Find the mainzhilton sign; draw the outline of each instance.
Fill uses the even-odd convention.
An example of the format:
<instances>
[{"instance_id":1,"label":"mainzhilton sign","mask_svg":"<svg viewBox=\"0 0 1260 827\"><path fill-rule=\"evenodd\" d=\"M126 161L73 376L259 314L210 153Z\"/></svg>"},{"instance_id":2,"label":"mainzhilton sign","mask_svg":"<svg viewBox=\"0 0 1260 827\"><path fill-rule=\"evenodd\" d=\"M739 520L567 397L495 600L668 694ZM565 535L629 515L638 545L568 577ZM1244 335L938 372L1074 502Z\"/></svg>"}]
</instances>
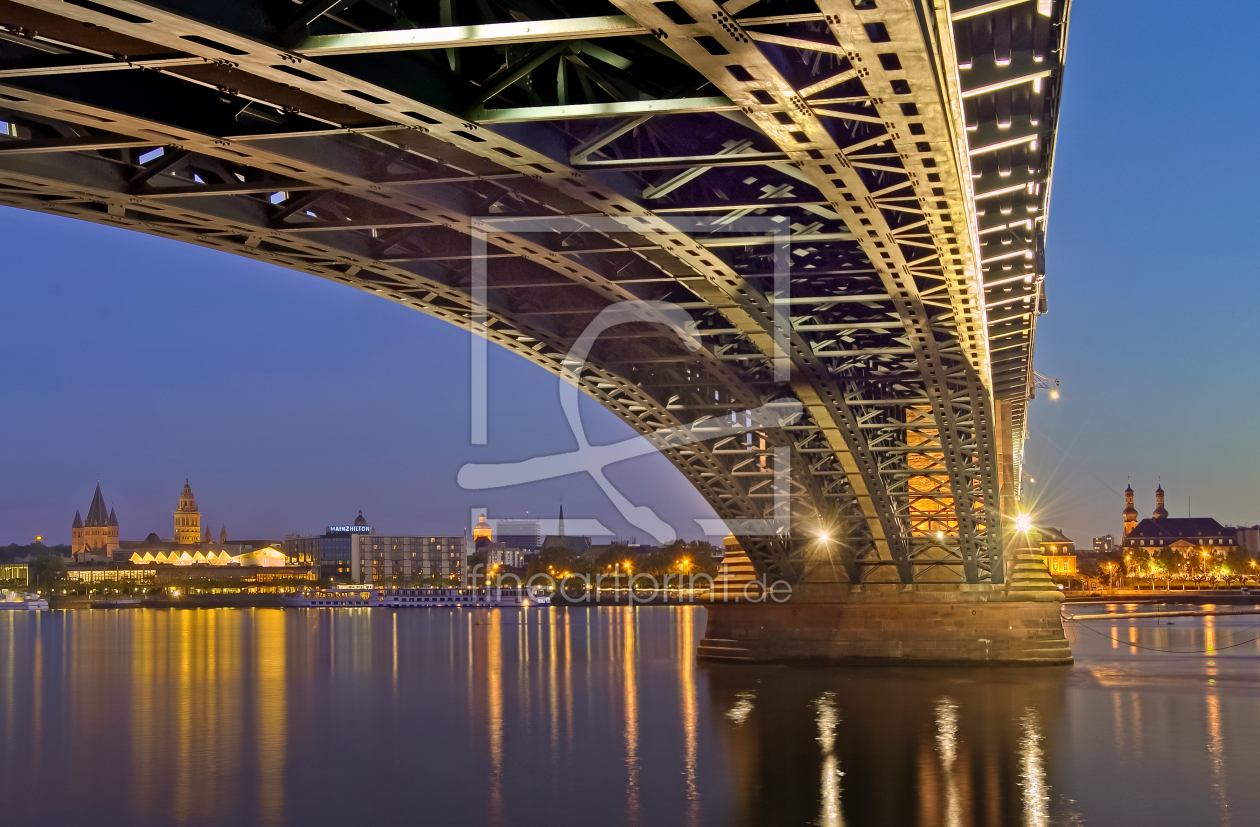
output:
<instances>
[{"instance_id":1,"label":"mainzhilton sign","mask_svg":"<svg viewBox=\"0 0 1260 827\"><path fill-rule=\"evenodd\" d=\"M370 533L372 527L368 526L346 525L340 526L327 526L327 533Z\"/></svg>"}]
</instances>

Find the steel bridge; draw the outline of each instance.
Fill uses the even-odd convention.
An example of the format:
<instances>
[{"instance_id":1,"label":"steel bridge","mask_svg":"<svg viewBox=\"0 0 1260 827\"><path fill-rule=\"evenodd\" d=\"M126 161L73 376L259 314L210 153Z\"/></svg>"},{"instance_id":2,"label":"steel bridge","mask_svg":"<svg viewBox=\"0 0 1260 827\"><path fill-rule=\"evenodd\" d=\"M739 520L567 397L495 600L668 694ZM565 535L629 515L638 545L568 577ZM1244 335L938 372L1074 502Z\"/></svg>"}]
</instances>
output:
<instances>
[{"instance_id":1,"label":"steel bridge","mask_svg":"<svg viewBox=\"0 0 1260 827\"><path fill-rule=\"evenodd\" d=\"M0 0L0 203L172 238L277 264L367 291L473 331L571 381L655 443L730 523L791 517L791 532L739 537L761 572L794 583L1001 583L1004 536L1017 497L1037 318L1045 310L1044 243L1070 0L586 0ZM565 365L565 354L606 307L635 300L673 303L694 319L698 348L659 323L623 323L600 336L583 365ZM748 412L782 398L800 400L802 414L702 443L679 444L653 435L696 422L749 422ZM790 461L790 492L775 489L776 459ZM553 229L512 219L555 218Z\"/></svg>"}]
</instances>

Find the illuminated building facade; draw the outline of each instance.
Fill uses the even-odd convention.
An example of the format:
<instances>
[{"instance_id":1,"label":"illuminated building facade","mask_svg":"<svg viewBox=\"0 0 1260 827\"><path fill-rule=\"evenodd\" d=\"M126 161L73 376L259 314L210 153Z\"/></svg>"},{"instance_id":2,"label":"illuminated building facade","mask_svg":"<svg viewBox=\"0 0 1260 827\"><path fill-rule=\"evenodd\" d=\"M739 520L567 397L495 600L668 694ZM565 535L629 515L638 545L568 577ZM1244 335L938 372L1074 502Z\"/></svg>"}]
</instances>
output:
<instances>
[{"instance_id":1,"label":"illuminated building facade","mask_svg":"<svg viewBox=\"0 0 1260 827\"><path fill-rule=\"evenodd\" d=\"M1176 518L1165 517L1142 520L1125 539L1124 548L1127 553L1130 549L1154 552L1170 547L1178 551L1188 559L1193 555L1205 552L1213 556L1222 556L1238 546L1236 529L1227 528L1212 518Z\"/></svg>"},{"instance_id":2,"label":"illuminated building facade","mask_svg":"<svg viewBox=\"0 0 1260 827\"><path fill-rule=\"evenodd\" d=\"M141 585L162 585L195 584L204 585L204 581L212 581L225 587L249 587L281 581L305 580L314 581L318 578L318 570L311 566L288 566L247 564L217 565L196 564L181 566L177 565L89 564L68 566L66 574L70 582L90 584L120 582Z\"/></svg>"},{"instance_id":3,"label":"illuminated building facade","mask_svg":"<svg viewBox=\"0 0 1260 827\"><path fill-rule=\"evenodd\" d=\"M526 564L526 556L522 549L509 547L503 542L490 542L477 546L477 551L484 551L486 555L486 566L493 566L497 565L503 568L523 568Z\"/></svg>"},{"instance_id":4,"label":"illuminated building facade","mask_svg":"<svg viewBox=\"0 0 1260 827\"><path fill-rule=\"evenodd\" d=\"M1224 527L1214 518L1170 518L1164 504L1165 496L1162 485L1156 489L1156 507L1151 518L1142 520L1126 532L1123 545L1126 556L1142 558L1154 557L1166 549L1171 549L1192 565L1222 558L1239 545L1237 529ZM1126 492L1130 503L1132 502L1131 492ZM1125 508L1126 527L1129 509Z\"/></svg>"},{"instance_id":5,"label":"illuminated building facade","mask_svg":"<svg viewBox=\"0 0 1260 827\"><path fill-rule=\"evenodd\" d=\"M232 554L227 547L216 548L206 543L205 546L195 550L161 549L157 551L133 552L128 561L135 565L156 565L160 564L185 566L202 564L215 566L230 565L280 567L288 565L288 559L282 550L274 546L264 546L245 550L245 546L238 546L238 553Z\"/></svg>"},{"instance_id":6,"label":"illuminated building facade","mask_svg":"<svg viewBox=\"0 0 1260 827\"><path fill-rule=\"evenodd\" d=\"M402 583L411 580L438 578L443 580L462 581L466 562L465 537L461 536L426 537L373 535L356 535L351 538L351 554L350 573L352 582L379 585Z\"/></svg>"},{"instance_id":7,"label":"illuminated building facade","mask_svg":"<svg viewBox=\"0 0 1260 827\"><path fill-rule=\"evenodd\" d=\"M284 552L291 565L310 565L319 567L320 576L344 581L350 579L353 537L364 535L375 535L375 530L368 523L360 510L354 523L346 525L328 525L323 535L287 535L284 544Z\"/></svg>"},{"instance_id":8,"label":"illuminated building facade","mask_svg":"<svg viewBox=\"0 0 1260 827\"><path fill-rule=\"evenodd\" d=\"M1059 529L1051 527L1038 527L1037 531L1040 535L1040 551L1044 562L1051 575L1065 576L1077 574L1077 558L1074 542L1064 535Z\"/></svg>"},{"instance_id":9,"label":"illuminated building facade","mask_svg":"<svg viewBox=\"0 0 1260 827\"><path fill-rule=\"evenodd\" d=\"M72 526L72 557L75 562L88 562L95 560L108 561L113 553L119 549L119 529L117 519L112 509L107 511L99 483L98 483L85 521L77 510Z\"/></svg>"},{"instance_id":10,"label":"illuminated building facade","mask_svg":"<svg viewBox=\"0 0 1260 827\"><path fill-rule=\"evenodd\" d=\"M0 564L0 587L14 589L26 589L29 584L29 564Z\"/></svg>"}]
</instances>

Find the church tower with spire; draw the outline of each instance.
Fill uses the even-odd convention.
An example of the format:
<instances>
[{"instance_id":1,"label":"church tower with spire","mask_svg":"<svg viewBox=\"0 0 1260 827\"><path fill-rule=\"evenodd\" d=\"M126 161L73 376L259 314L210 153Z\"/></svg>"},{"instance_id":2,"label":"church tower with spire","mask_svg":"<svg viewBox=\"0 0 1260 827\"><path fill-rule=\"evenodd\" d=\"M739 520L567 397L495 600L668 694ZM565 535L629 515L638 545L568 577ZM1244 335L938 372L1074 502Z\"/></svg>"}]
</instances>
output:
<instances>
[{"instance_id":1,"label":"church tower with spire","mask_svg":"<svg viewBox=\"0 0 1260 827\"><path fill-rule=\"evenodd\" d=\"M1162 484L1159 484L1156 491L1156 508L1152 515L1154 519L1164 519L1168 517L1168 512L1165 507L1165 493L1162 488Z\"/></svg>"},{"instance_id":2,"label":"church tower with spire","mask_svg":"<svg viewBox=\"0 0 1260 827\"><path fill-rule=\"evenodd\" d=\"M1126 537L1135 529L1138 523L1138 513L1134 506L1134 492L1130 485L1127 485L1125 491L1126 506L1123 512L1123 536Z\"/></svg>"},{"instance_id":3,"label":"church tower with spire","mask_svg":"<svg viewBox=\"0 0 1260 827\"><path fill-rule=\"evenodd\" d=\"M72 555L76 562L85 562L84 555L93 552L104 557L107 562L111 554L119 549L119 531L117 518L113 510L107 510L100 487L98 482L86 519L82 518L77 510L72 527Z\"/></svg>"},{"instance_id":4,"label":"church tower with spire","mask_svg":"<svg viewBox=\"0 0 1260 827\"><path fill-rule=\"evenodd\" d=\"M202 535L200 521L200 516L191 487L187 479L180 496L178 506L174 513L174 541L181 545L194 545L202 542Z\"/></svg>"}]
</instances>

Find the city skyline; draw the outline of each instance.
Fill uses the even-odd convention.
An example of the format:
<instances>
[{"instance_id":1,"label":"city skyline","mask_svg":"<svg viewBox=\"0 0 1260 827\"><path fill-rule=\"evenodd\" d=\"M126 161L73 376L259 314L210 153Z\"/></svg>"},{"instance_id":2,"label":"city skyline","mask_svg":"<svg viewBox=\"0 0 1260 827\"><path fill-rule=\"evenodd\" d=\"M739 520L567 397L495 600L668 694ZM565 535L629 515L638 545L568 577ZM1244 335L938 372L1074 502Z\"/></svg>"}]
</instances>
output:
<instances>
[{"instance_id":1,"label":"city skyline","mask_svg":"<svg viewBox=\"0 0 1260 827\"><path fill-rule=\"evenodd\" d=\"M542 510L528 510L520 514L490 514L486 508L473 509L472 514L481 513L480 519L488 521L497 538L500 523L506 523L514 527L522 523L536 524L541 532L548 533L564 520L561 502L555 504L555 513L549 514ZM169 529L158 530L141 527L123 528L119 536L121 540L133 541L143 540L152 533L157 533L165 541L175 542L178 529L171 522L173 512L175 520L179 518L181 511L172 509L168 511L167 522ZM321 533L327 529L352 524L356 518L366 519L360 507L355 518L331 519L317 527L308 527L300 531L288 530L281 534L249 535L250 539L281 539L286 535L311 535ZM203 518L197 533L198 539L205 530L218 537L219 533L226 530L226 521L208 519L200 507L197 515ZM105 510L112 520L116 507L112 504L116 501L102 488L102 481L96 480L95 493L105 502ZM38 538L48 545L63 545L54 531L49 534L12 541L21 544ZM637 537L614 533L595 535L600 538L608 537L617 542L637 542ZM82 508L76 508L74 522L76 528L81 521L83 513L90 513ZM384 529L376 523L369 521L368 525L384 534L395 534L399 532ZM570 518L570 523L579 523L578 528L584 530L582 517ZM416 530L415 534L430 534L435 532L431 530ZM471 520L459 530L466 530L475 524ZM176 501L182 505L182 498L177 496ZM172 537L162 537L164 531ZM430 529L428 523L420 528ZM232 539L245 536L237 534ZM190 484L186 478L185 487ZM221 527L215 529L212 523ZM123 521L119 519L120 529Z\"/></svg>"}]
</instances>

